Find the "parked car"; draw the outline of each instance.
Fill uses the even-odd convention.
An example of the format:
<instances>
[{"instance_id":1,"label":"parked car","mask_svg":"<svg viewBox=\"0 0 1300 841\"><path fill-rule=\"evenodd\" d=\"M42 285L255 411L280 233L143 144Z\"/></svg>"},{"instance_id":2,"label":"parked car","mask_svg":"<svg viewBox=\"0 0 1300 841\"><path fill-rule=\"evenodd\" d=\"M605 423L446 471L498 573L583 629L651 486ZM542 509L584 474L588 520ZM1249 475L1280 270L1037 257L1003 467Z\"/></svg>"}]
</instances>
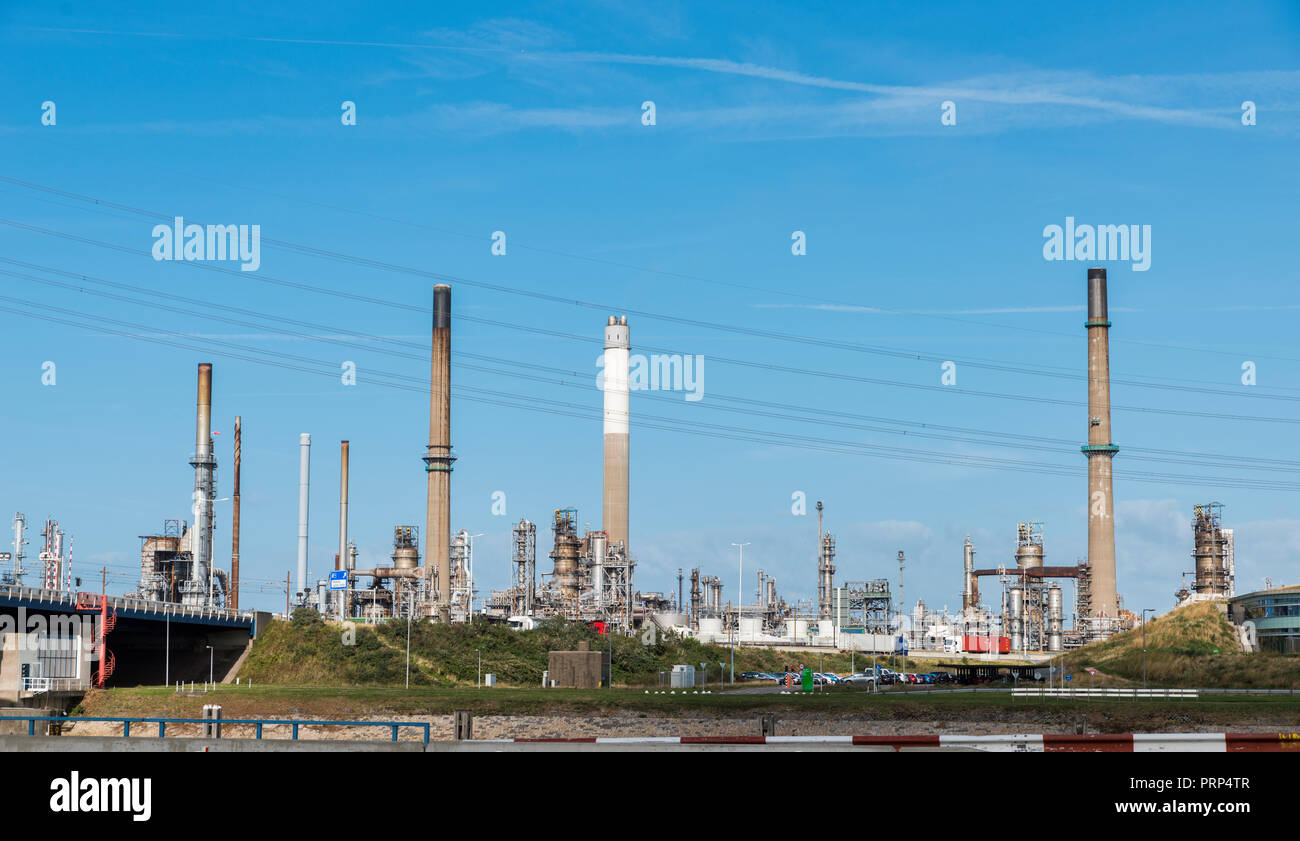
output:
<instances>
[{"instance_id":1,"label":"parked car","mask_svg":"<svg viewBox=\"0 0 1300 841\"><path fill-rule=\"evenodd\" d=\"M765 677L764 673L753 671L741 673L740 678L743 680L759 680Z\"/></svg>"},{"instance_id":2,"label":"parked car","mask_svg":"<svg viewBox=\"0 0 1300 841\"><path fill-rule=\"evenodd\" d=\"M844 677L841 682L844 684L852 686L873 686L878 685L879 679L877 675L870 673L864 672L862 673L857 673Z\"/></svg>"},{"instance_id":3,"label":"parked car","mask_svg":"<svg viewBox=\"0 0 1300 841\"><path fill-rule=\"evenodd\" d=\"M834 673L814 673L814 677L822 678L824 682L831 684L836 684L841 682L842 678Z\"/></svg>"}]
</instances>

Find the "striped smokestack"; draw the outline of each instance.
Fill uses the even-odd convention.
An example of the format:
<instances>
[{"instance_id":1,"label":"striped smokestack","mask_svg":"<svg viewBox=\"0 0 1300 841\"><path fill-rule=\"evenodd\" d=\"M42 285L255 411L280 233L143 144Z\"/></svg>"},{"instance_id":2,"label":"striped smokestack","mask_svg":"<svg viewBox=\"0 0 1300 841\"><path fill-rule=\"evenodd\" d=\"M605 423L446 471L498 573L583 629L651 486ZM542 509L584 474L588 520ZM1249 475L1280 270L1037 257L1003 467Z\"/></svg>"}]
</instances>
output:
<instances>
[{"instance_id":1,"label":"striped smokestack","mask_svg":"<svg viewBox=\"0 0 1300 841\"><path fill-rule=\"evenodd\" d=\"M629 402L628 377L630 342L626 316L618 317L610 316L605 331L603 381L604 419L603 424L604 454L603 501L602 523L610 544L622 542L624 549L628 548L629 510Z\"/></svg>"},{"instance_id":2,"label":"striped smokestack","mask_svg":"<svg viewBox=\"0 0 1300 841\"><path fill-rule=\"evenodd\" d=\"M1107 277L1105 268L1088 269L1088 319L1085 325L1088 337L1088 444L1081 448L1088 459L1088 556L1091 580L1091 602L1093 615L1114 618L1118 616L1113 505L1112 460L1118 449L1111 441L1108 334Z\"/></svg>"},{"instance_id":3,"label":"striped smokestack","mask_svg":"<svg viewBox=\"0 0 1300 841\"><path fill-rule=\"evenodd\" d=\"M445 284L436 284L434 290L432 337L429 442L424 460L427 474L426 541L425 575L430 578L436 568L437 617L444 622L450 622L450 580L449 559L450 531L450 475L455 458L451 455L450 434L450 349L451 287Z\"/></svg>"}]
</instances>

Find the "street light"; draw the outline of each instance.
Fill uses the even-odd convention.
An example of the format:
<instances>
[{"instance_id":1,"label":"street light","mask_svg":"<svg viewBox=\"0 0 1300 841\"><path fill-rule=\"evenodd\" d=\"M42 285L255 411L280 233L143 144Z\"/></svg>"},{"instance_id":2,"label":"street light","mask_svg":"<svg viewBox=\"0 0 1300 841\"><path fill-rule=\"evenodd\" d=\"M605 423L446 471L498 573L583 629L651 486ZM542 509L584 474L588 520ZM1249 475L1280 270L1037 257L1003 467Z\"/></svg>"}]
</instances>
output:
<instances>
[{"instance_id":1,"label":"street light","mask_svg":"<svg viewBox=\"0 0 1300 841\"><path fill-rule=\"evenodd\" d=\"M1142 640L1143 663L1143 684L1144 692L1147 688L1147 675L1146 652L1146 638L1145 625L1146 623L1145 616L1147 612L1155 613L1155 609L1143 609L1142 614Z\"/></svg>"},{"instance_id":2,"label":"street light","mask_svg":"<svg viewBox=\"0 0 1300 841\"><path fill-rule=\"evenodd\" d=\"M737 624L743 613L743 550L744 546L750 545L750 542L740 543L732 542L731 545L739 548L738 600L737 609ZM734 663L735 641L733 637L731 649L731 665L730 670L731 682L734 686L735 680Z\"/></svg>"},{"instance_id":3,"label":"street light","mask_svg":"<svg viewBox=\"0 0 1300 841\"><path fill-rule=\"evenodd\" d=\"M468 536L467 547L468 558L467 560L469 584L468 603L468 614L467 621L472 621L473 616L474 588L473 557L473 541L475 537L483 536L483 532Z\"/></svg>"},{"instance_id":4,"label":"street light","mask_svg":"<svg viewBox=\"0 0 1300 841\"><path fill-rule=\"evenodd\" d=\"M476 648L476 654L478 658L478 676L477 681L476 688L481 688L481 650Z\"/></svg>"}]
</instances>

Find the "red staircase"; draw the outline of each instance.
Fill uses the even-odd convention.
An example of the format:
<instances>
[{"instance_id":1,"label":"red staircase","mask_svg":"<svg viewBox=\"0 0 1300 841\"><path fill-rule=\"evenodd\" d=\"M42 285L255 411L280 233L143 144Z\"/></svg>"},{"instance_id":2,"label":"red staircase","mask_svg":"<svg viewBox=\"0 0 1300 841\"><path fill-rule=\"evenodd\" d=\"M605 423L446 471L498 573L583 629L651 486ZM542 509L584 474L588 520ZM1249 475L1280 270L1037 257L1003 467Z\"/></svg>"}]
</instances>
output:
<instances>
[{"instance_id":1,"label":"red staircase","mask_svg":"<svg viewBox=\"0 0 1300 841\"><path fill-rule=\"evenodd\" d=\"M94 659L98 660L99 666L93 676L93 684L98 688L103 688L115 669L115 658L112 652L108 650L106 643L107 636L116 626L116 611L109 609L107 598L101 594L78 592L76 596L76 610L98 611L100 615L97 632L93 643Z\"/></svg>"}]
</instances>

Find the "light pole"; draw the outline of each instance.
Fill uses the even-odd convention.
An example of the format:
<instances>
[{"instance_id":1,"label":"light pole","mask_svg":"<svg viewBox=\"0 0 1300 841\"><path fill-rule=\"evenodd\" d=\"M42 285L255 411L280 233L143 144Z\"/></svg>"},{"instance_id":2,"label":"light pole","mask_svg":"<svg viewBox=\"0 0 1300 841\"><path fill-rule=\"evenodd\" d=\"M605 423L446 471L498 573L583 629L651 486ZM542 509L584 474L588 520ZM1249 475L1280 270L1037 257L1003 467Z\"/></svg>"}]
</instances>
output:
<instances>
[{"instance_id":1,"label":"light pole","mask_svg":"<svg viewBox=\"0 0 1300 841\"><path fill-rule=\"evenodd\" d=\"M740 543L732 542L731 545L739 548L738 598L737 613L737 628L739 629L739 619L743 614L743 550L744 546L750 545L750 542ZM734 686L735 679L734 664L735 640L733 637L731 651L731 663L730 672L731 682Z\"/></svg>"},{"instance_id":2,"label":"light pole","mask_svg":"<svg viewBox=\"0 0 1300 841\"><path fill-rule=\"evenodd\" d=\"M214 661L214 651L213 646L209 645L205 647L207 647L210 653L210 670L209 683L213 683Z\"/></svg>"},{"instance_id":3,"label":"light pole","mask_svg":"<svg viewBox=\"0 0 1300 841\"><path fill-rule=\"evenodd\" d=\"M213 585L215 566L210 557L208 567L208 607L213 606ZM229 501L230 498L213 499L212 503Z\"/></svg>"},{"instance_id":4,"label":"light pole","mask_svg":"<svg viewBox=\"0 0 1300 841\"><path fill-rule=\"evenodd\" d=\"M409 689L410 663L410 644L411 622L411 610L408 605L408 620L406 646L406 689Z\"/></svg>"},{"instance_id":5,"label":"light pole","mask_svg":"<svg viewBox=\"0 0 1300 841\"><path fill-rule=\"evenodd\" d=\"M1146 623L1145 616L1147 612L1155 613L1155 609L1143 609L1142 614L1142 641L1143 663L1143 686L1144 692L1147 688L1147 674L1146 651L1146 638L1145 625Z\"/></svg>"},{"instance_id":6,"label":"light pole","mask_svg":"<svg viewBox=\"0 0 1300 841\"><path fill-rule=\"evenodd\" d=\"M481 688L481 650L476 649L476 653L478 660L478 674L476 688Z\"/></svg>"},{"instance_id":7,"label":"light pole","mask_svg":"<svg viewBox=\"0 0 1300 841\"><path fill-rule=\"evenodd\" d=\"M473 539L479 536L483 536L483 532L469 536L467 543L468 558L467 560L469 584L468 605L468 619L472 622L473 614L474 590L473 555Z\"/></svg>"}]
</instances>

